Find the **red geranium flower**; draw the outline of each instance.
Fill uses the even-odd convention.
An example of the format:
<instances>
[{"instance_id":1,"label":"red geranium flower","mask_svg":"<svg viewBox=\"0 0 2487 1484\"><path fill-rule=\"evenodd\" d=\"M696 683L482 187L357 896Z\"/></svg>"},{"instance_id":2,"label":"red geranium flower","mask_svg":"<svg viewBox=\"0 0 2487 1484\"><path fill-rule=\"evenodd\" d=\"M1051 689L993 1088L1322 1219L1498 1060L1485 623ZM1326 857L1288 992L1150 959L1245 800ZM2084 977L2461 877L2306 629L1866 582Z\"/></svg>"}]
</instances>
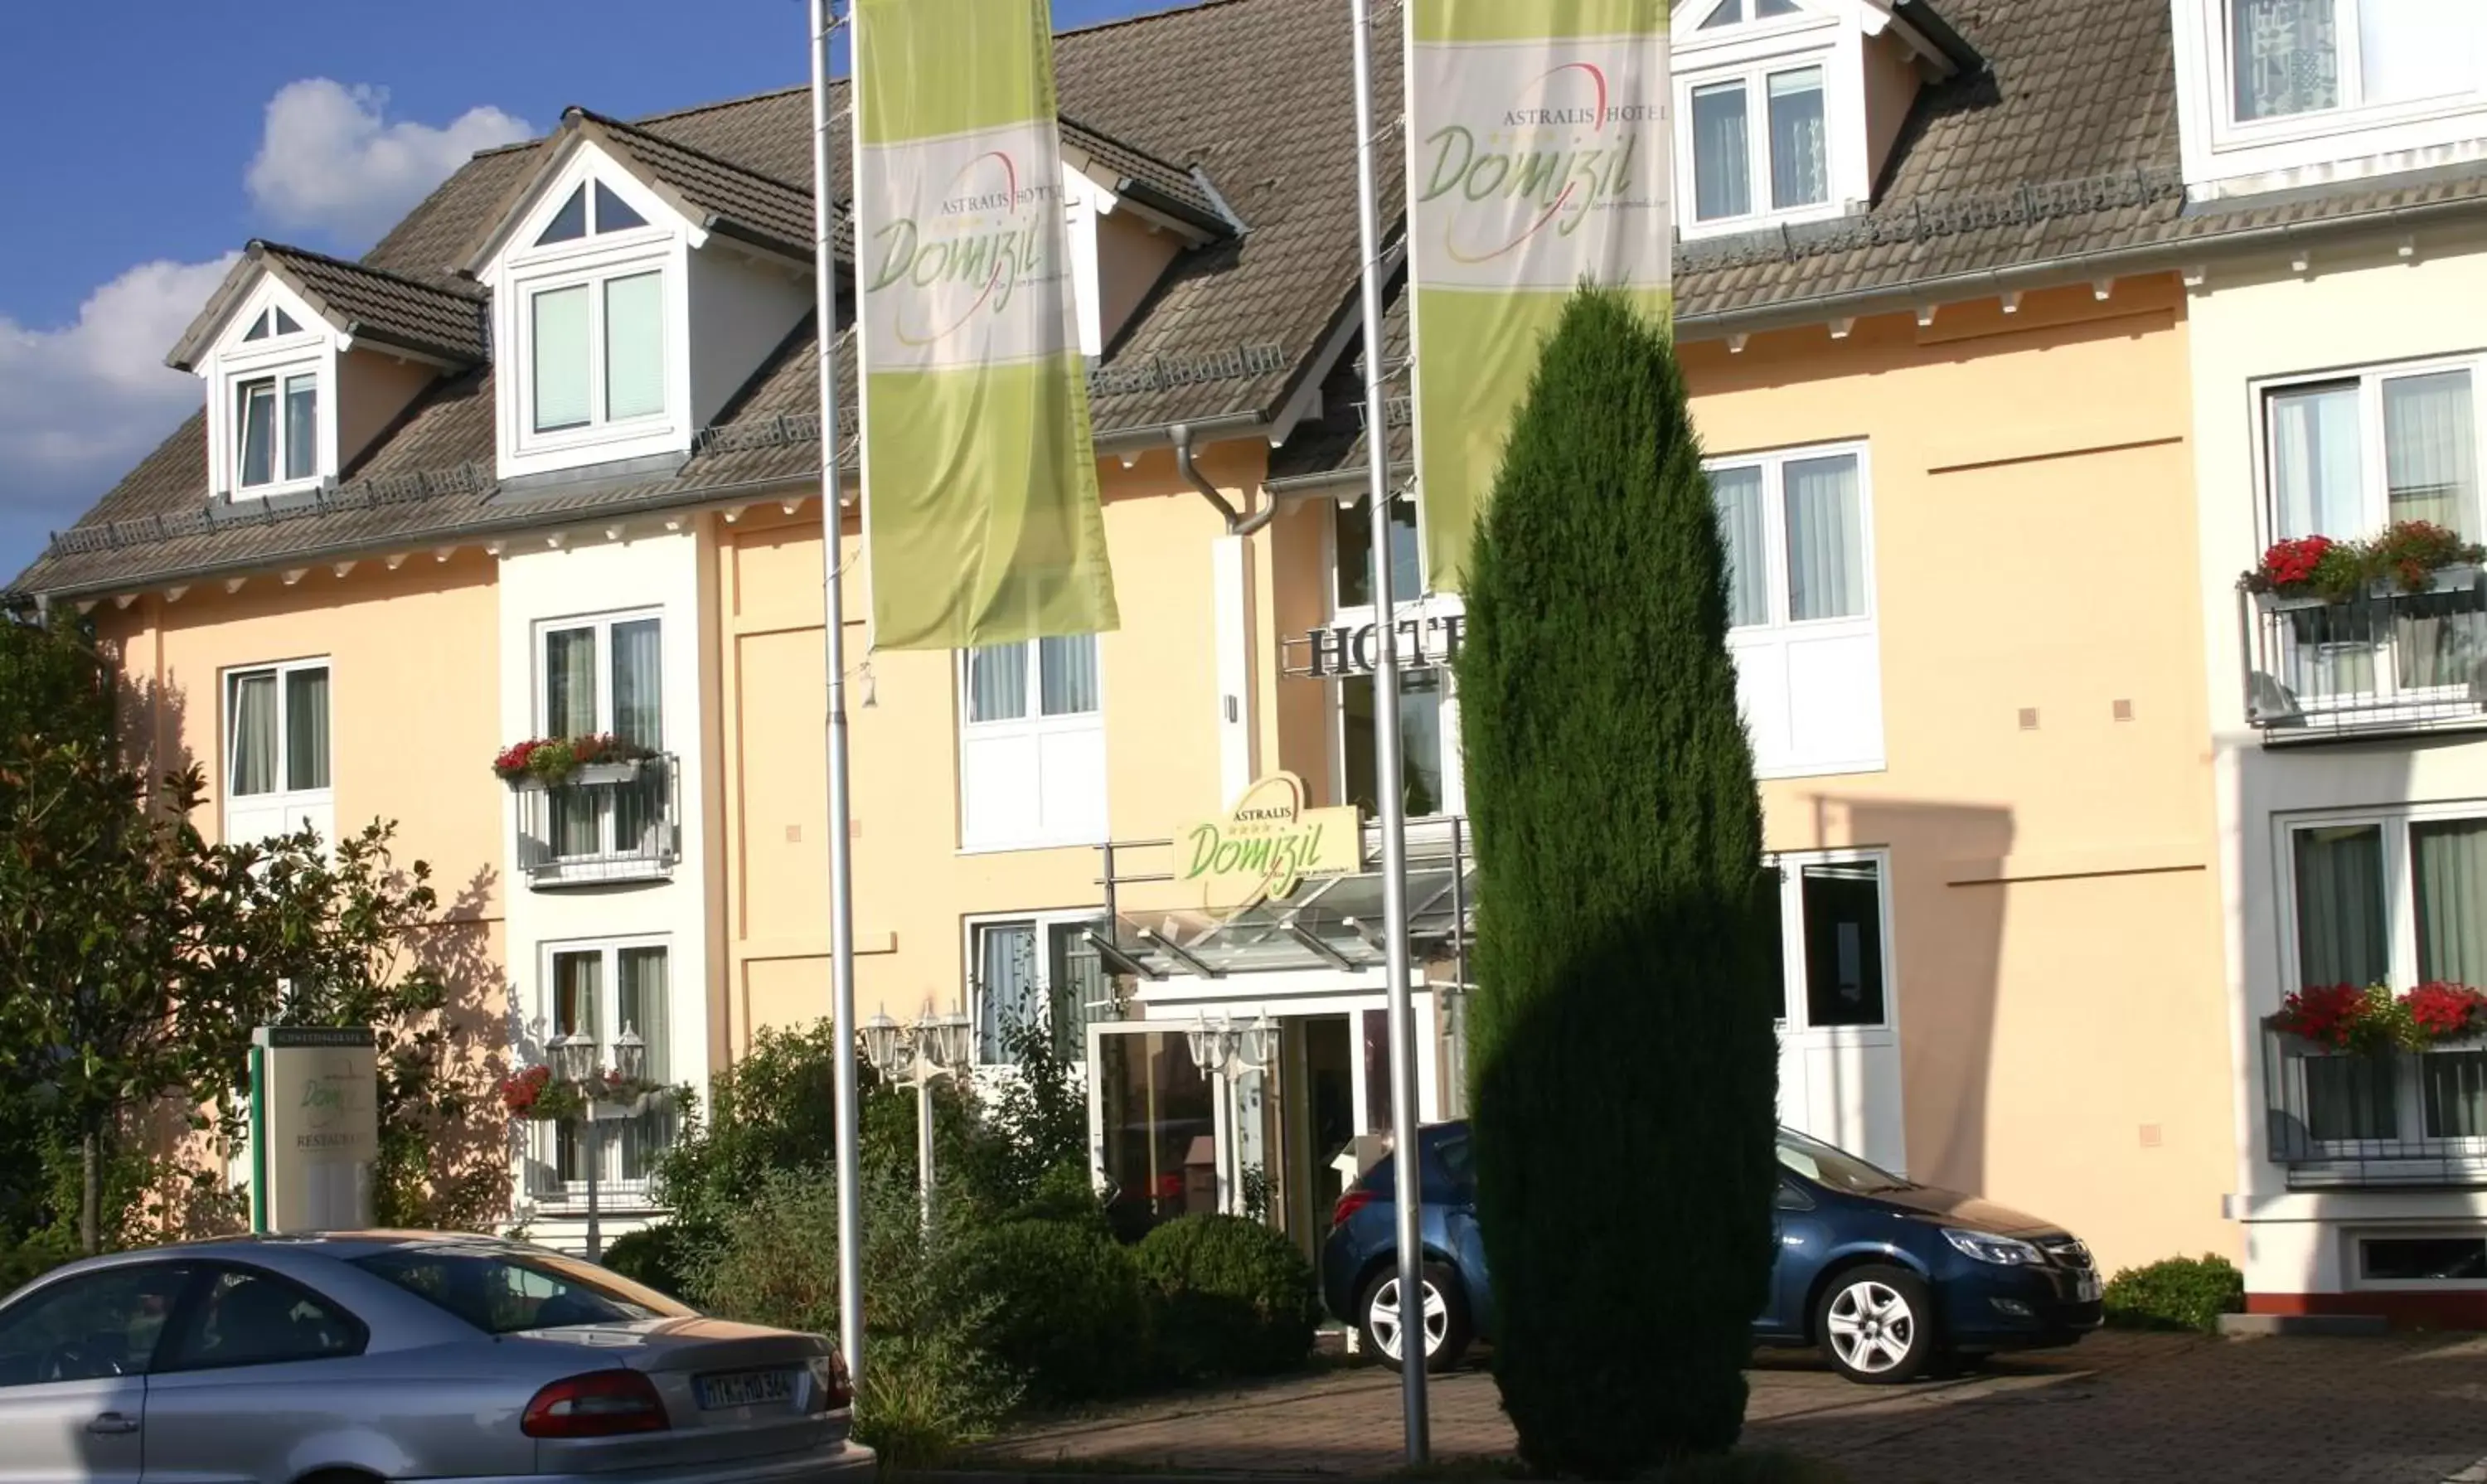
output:
<instances>
[{"instance_id":1,"label":"red geranium flower","mask_svg":"<svg viewBox=\"0 0 2487 1484\"><path fill-rule=\"evenodd\" d=\"M2350 1044L2354 1031L2367 1009L2364 991L2348 984L2307 987L2289 994L2270 1023L2277 1030L2318 1043L2345 1050Z\"/></svg>"},{"instance_id":2,"label":"red geranium flower","mask_svg":"<svg viewBox=\"0 0 2487 1484\"><path fill-rule=\"evenodd\" d=\"M499 1092L507 1111L513 1115L523 1115L534 1106L551 1081L550 1067L538 1065L526 1069L503 1080Z\"/></svg>"},{"instance_id":3,"label":"red geranium flower","mask_svg":"<svg viewBox=\"0 0 2487 1484\"><path fill-rule=\"evenodd\" d=\"M2452 1040L2471 1034L2473 1027L2487 1021L2487 994L2464 985L2437 981L2419 985L2402 998L2413 1020L2429 1040Z\"/></svg>"},{"instance_id":4,"label":"red geranium flower","mask_svg":"<svg viewBox=\"0 0 2487 1484\"><path fill-rule=\"evenodd\" d=\"M2288 592L2310 584L2323 558L2334 545L2329 538L2316 535L2279 541L2267 549L2262 562L2262 575L2276 591Z\"/></svg>"}]
</instances>

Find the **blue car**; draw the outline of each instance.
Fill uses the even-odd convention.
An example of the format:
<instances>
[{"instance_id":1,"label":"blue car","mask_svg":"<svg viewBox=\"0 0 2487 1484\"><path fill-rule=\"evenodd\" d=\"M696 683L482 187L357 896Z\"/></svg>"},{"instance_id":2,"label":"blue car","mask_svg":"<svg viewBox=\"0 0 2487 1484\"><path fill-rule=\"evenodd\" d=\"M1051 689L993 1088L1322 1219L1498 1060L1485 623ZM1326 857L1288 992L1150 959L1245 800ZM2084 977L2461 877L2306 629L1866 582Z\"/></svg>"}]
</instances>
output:
<instances>
[{"instance_id":1,"label":"blue car","mask_svg":"<svg viewBox=\"0 0 2487 1484\"><path fill-rule=\"evenodd\" d=\"M1819 1140L1781 1128L1776 1138L1781 1176L1773 1215L1776 1252L1771 1302L1753 1324L1758 1344L1819 1348L1832 1366L1854 1382L1902 1383L1996 1351L2070 1345L2102 1323L2101 1283L2086 1246L2061 1227L1972 1197L1911 1183ZM1475 1340L1494 1338L1494 1303L1475 1209L1468 1128L1457 1121L1419 1132L1421 1232L1425 1251L1424 1341L1428 1370L1448 1369ZM1395 1245L1394 1157L1384 1157L1338 1201L1321 1262L1326 1302L1333 1315L1361 1330L1364 1346L1396 1368L1402 1361Z\"/></svg>"}]
</instances>

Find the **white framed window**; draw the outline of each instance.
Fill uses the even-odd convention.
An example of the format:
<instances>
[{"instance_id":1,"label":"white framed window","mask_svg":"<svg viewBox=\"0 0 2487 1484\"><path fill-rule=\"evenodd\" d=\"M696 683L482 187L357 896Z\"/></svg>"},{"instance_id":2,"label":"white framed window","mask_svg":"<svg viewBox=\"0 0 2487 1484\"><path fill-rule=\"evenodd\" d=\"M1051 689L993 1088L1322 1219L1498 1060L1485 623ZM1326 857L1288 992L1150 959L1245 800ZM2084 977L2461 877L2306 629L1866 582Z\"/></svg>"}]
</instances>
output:
<instances>
[{"instance_id":1,"label":"white framed window","mask_svg":"<svg viewBox=\"0 0 2487 1484\"><path fill-rule=\"evenodd\" d=\"M1895 1171L1906 1168L1906 1152L1898 1033L1898 980L1892 932L1891 862L1887 852L1876 849L1778 854L1765 859L1762 891L1777 905L1773 960L1776 967L1780 1122Z\"/></svg>"},{"instance_id":2,"label":"white framed window","mask_svg":"<svg viewBox=\"0 0 2487 1484\"><path fill-rule=\"evenodd\" d=\"M2487 85L2481 59L2487 57L2487 21L2473 0L2214 0L2225 8L2222 45L2227 60L2226 116L2233 125L2244 126L2475 96Z\"/></svg>"},{"instance_id":3,"label":"white framed window","mask_svg":"<svg viewBox=\"0 0 2487 1484\"><path fill-rule=\"evenodd\" d=\"M2466 1229L2354 1231L2343 1234L2354 1259L2348 1268L2354 1288L2396 1290L2487 1288L2487 1228L2473 1226Z\"/></svg>"},{"instance_id":4,"label":"white framed window","mask_svg":"<svg viewBox=\"0 0 2487 1484\"><path fill-rule=\"evenodd\" d=\"M317 478L319 377L314 370L235 379L236 463L233 486L239 493L263 493L274 486L298 484Z\"/></svg>"},{"instance_id":5,"label":"white framed window","mask_svg":"<svg viewBox=\"0 0 2487 1484\"><path fill-rule=\"evenodd\" d=\"M1701 30L1719 30L1753 22L1796 16L1804 13L1795 0L1719 0L1698 25Z\"/></svg>"},{"instance_id":6,"label":"white framed window","mask_svg":"<svg viewBox=\"0 0 2487 1484\"><path fill-rule=\"evenodd\" d=\"M1465 621L1465 603L1461 595L1429 592L1415 504L1403 494L1389 501L1389 552L1395 611L1402 633L1398 720L1402 749L1403 806L1410 820L1464 814L1465 798L1456 679L1448 665L1429 663L1446 657L1443 623ZM1332 682L1335 798L1370 816L1379 811L1375 750L1378 723L1378 688L1370 675L1349 675ZM1359 632L1377 621L1372 577L1370 498L1337 504L1330 533L1332 627ZM1425 665L1416 665L1414 636L1428 635Z\"/></svg>"},{"instance_id":7,"label":"white framed window","mask_svg":"<svg viewBox=\"0 0 2487 1484\"><path fill-rule=\"evenodd\" d=\"M584 277L522 289L525 306L521 328L521 360L525 417L521 441L596 434L662 419L666 411L664 269L638 262Z\"/></svg>"},{"instance_id":8,"label":"white framed window","mask_svg":"<svg viewBox=\"0 0 2487 1484\"><path fill-rule=\"evenodd\" d=\"M338 351L326 336L305 326L309 322L273 285L264 287L201 371L208 383L211 487L227 498L262 498L315 489L333 469L332 405Z\"/></svg>"},{"instance_id":9,"label":"white framed window","mask_svg":"<svg viewBox=\"0 0 2487 1484\"><path fill-rule=\"evenodd\" d=\"M2475 541L2487 532L2487 517L2482 517L2479 470L2487 462L2487 430L2476 410L2486 358L2471 356L2401 364L2318 378L2266 381L2257 387L2266 531L2272 539L2321 535L2343 541L2376 534L2392 521L2429 520Z\"/></svg>"},{"instance_id":10,"label":"white framed window","mask_svg":"<svg viewBox=\"0 0 2487 1484\"><path fill-rule=\"evenodd\" d=\"M967 947L976 1058L979 1065L1015 1065L1014 1033L1028 1024L1047 1028L1056 1054L1071 1064L1084 1061L1087 1026L1092 1020L1110 1019L1111 983L1087 934L1100 926L1099 913L1092 911L1044 912L968 921Z\"/></svg>"},{"instance_id":11,"label":"white framed window","mask_svg":"<svg viewBox=\"0 0 2487 1484\"><path fill-rule=\"evenodd\" d=\"M643 612L546 621L538 624L538 716L539 734L552 739L608 735L659 756L639 763L637 775L618 785L557 787L545 798L545 844L554 862L610 862L619 870L633 862L668 862L672 854L671 788L664 754L662 626L660 618Z\"/></svg>"},{"instance_id":12,"label":"white framed window","mask_svg":"<svg viewBox=\"0 0 2487 1484\"><path fill-rule=\"evenodd\" d=\"M1105 757L1099 639L1079 634L964 651L961 658L962 848L972 851L1026 849L1099 843L1106 833Z\"/></svg>"},{"instance_id":13,"label":"white framed window","mask_svg":"<svg viewBox=\"0 0 2487 1484\"><path fill-rule=\"evenodd\" d=\"M310 826L333 838L330 662L324 658L229 669L222 676L223 725L224 833L228 841L262 839Z\"/></svg>"},{"instance_id":14,"label":"white framed window","mask_svg":"<svg viewBox=\"0 0 2487 1484\"><path fill-rule=\"evenodd\" d=\"M1832 205L1831 165L1827 91L1830 58L1827 53L1810 59L1774 63L1726 74L1707 73L1687 80L1680 89L1679 116L1689 121L1682 147L1684 178L1691 182L1692 223L1704 227L1818 212Z\"/></svg>"},{"instance_id":15,"label":"white framed window","mask_svg":"<svg viewBox=\"0 0 2487 1484\"><path fill-rule=\"evenodd\" d=\"M1760 774L1773 776L1872 770L1884 766L1870 469L1865 445L1851 443L1712 460L1708 464L1730 580L1728 647L1736 658L1740 691Z\"/></svg>"},{"instance_id":16,"label":"white framed window","mask_svg":"<svg viewBox=\"0 0 2487 1484\"><path fill-rule=\"evenodd\" d=\"M679 1078L671 1045L671 968L667 940L657 937L550 943L542 950L540 1012L545 1045L560 1037L585 1034L597 1042L599 1067L613 1068L616 1040L626 1031L637 1034L645 1048L645 1078L665 1085ZM608 1188L644 1190L658 1160L675 1135L679 1123L669 1106L602 1125L599 1182ZM545 1195L584 1197L590 1144L577 1121L541 1127Z\"/></svg>"},{"instance_id":17,"label":"white framed window","mask_svg":"<svg viewBox=\"0 0 2487 1484\"><path fill-rule=\"evenodd\" d=\"M2277 822L2283 921L2284 990L2384 983L2398 992L2435 981L2487 988L2487 804L2471 802L2294 818ZM2315 1148L2388 1145L2405 1154L2457 1153L2487 1157L2487 1050L2454 1046L2397 1060L2352 1056L2308 1058L2303 1065L2305 1134Z\"/></svg>"}]
</instances>

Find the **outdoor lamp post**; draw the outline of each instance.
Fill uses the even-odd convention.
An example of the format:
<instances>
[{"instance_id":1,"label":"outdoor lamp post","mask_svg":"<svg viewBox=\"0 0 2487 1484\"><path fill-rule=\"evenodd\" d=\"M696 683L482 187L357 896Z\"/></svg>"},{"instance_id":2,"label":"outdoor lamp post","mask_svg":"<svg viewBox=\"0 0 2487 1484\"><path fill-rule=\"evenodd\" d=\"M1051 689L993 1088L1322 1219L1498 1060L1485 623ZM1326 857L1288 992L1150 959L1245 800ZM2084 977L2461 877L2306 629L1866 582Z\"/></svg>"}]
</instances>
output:
<instances>
[{"instance_id":1,"label":"outdoor lamp post","mask_svg":"<svg viewBox=\"0 0 2487 1484\"><path fill-rule=\"evenodd\" d=\"M964 1014L935 1015L929 1003L912 1026L903 1026L884 1013L877 1014L862 1026L865 1055L877 1072L897 1085L914 1087L918 1100L917 1150L920 1216L928 1227L931 1221L934 1182L934 1112L931 1087L940 1078L957 1076L967 1064L970 1024Z\"/></svg>"},{"instance_id":2,"label":"outdoor lamp post","mask_svg":"<svg viewBox=\"0 0 2487 1484\"><path fill-rule=\"evenodd\" d=\"M601 1143L590 1084L597 1072L599 1046L593 1035L583 1030L555 1038L547 1047L557 1076L579 1088L583 1099L580 1110L582 1159L587 1170L586 1255L589 1262L601 1261L600 1186Z\"/></svg>"},{"instance_id":3,"label":"outdoor lamp post","mask_svg":"<svg viewBox=\"0 0 2487 1484\"><path fill-rule=\"evenodd\" d=\"M1276 1028L1265 1011L1249 1023L1239 1026L1223 1013L1215 1024L1200 1015L1184 1034L1196 1068L1219 1083L1216 1120L1222 1148L1218 1150L1219 1180L1230 1184L1234 1199L1241 1200L1242 1170L1239 1149L1243 1136L1236 1123L1243 1111L1236 1097L1244 1078L1264 1074L1273 1058L1276 1048Z\"/></svg>"}]
</instances>

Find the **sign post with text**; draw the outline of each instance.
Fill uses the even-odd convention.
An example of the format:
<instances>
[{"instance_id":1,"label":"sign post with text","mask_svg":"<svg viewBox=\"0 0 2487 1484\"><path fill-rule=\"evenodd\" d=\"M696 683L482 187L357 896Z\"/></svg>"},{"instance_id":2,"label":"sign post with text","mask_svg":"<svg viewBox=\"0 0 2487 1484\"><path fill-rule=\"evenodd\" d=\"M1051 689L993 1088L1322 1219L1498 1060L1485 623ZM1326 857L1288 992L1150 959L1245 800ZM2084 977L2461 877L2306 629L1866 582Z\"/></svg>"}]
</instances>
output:
<instances>
[{"instance_id":1,"label":"sign post with text","mask_svg":"<svg viewBox=\"0 0 2487 1484\"><path fill-rule=\"evenodd\" d=\"M254 1031L250 1061L251 1211L253 1231L265 1233L355 1230L374 1224L373 1179L377 1147L376 1043L372 1030L363 1027L261 1026Z\"/></svg>"}]
</instances>

